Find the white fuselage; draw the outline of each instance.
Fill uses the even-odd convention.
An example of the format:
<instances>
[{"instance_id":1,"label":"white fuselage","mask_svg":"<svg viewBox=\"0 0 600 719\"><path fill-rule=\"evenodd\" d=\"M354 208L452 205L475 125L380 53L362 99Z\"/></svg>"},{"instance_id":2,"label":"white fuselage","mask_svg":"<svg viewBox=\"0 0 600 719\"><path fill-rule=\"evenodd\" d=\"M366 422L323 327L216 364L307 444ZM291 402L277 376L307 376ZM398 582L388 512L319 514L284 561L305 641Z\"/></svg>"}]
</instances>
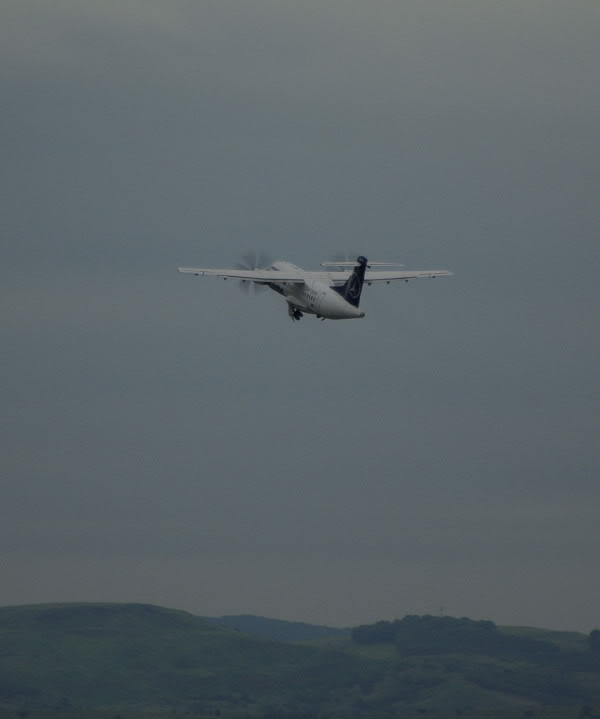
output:
<instances>
[{"instance_id":1,"label":"white fuselage","mask_svg":"<svg viewBox=\"0 0 600 719\"><path fill-rule=\"evenodd\" d=\"M284 261L278 261L272 264L271 269L284 272L295 271L303 272L305 276L305 283L300 285L293 282L272 282L271 287L283 295L290 306L304 312L328 319L338 319L361 318L366 314L344 299L339 292L323 282L310 277L310 273L295 265Z\"/></svg>"}]
</instances>

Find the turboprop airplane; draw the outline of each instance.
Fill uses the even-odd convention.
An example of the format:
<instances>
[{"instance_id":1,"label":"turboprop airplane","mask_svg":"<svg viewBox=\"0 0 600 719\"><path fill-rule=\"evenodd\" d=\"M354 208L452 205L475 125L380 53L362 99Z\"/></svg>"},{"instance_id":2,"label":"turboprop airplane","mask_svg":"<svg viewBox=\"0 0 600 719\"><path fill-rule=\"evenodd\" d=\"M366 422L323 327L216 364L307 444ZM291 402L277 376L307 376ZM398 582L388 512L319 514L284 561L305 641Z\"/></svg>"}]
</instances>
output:
<instances>
[{"instance_id":1,"label":"turboprop airplane","mask_svg":"<svg viewBox=\"0 0 600 719\"><path fill-rule=\"evenodd\" d=\"M365 313L358 308L364 283L383 282L389 283L394 280L405 280L453 275L449 270L424 270L416 271L394 270L373 270L374 267L403 267L396 263L368 261L366 257L360 255L354 262L325 262L320 266L333 269L324 271L308 271L286 261L277 261L263 268L239 266L231 269L219 269L195 267L178 267L179 272L241 280L243 286L249 287L249 283L270 288L285 298L288 305L288 313L293 321L300 320L304 314L312 314L321 319L348 319L365 317ZM255 258L254 262L247 261L250 266L259 264Z\"/></svg>"}]
</instances>

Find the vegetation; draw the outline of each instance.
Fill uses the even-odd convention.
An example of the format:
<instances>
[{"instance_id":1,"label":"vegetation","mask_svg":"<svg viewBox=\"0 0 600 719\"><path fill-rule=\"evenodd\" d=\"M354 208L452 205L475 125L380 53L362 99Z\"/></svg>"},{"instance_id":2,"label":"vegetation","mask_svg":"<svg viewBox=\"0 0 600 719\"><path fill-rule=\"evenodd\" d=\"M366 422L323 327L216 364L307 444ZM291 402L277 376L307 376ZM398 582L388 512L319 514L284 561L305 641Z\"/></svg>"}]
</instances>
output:
<instances>
[{"instance_id":1,"label":"vegetation","mask_svg":"<svg viewBox=\"0 0 600 719\"><path fill-rule=\"evenodd\" d=\"M555 654L560 651L559 647L551 642L524 636L517 636L500 632L492 621L475 621L465 618L427 616L407 616L403 619L391 622L381 621L372 625L360 626L352 630L352 638L355 642L367 644L394 642L401 654L422 654L461 653L498 656L535 656L546 654Z\"/></svg>"},{"instance_id":2,"label":"vegetation","mask_svg":"<svg viewBox=\"0 0 600 719\"><path fill-rule=\"evenodd\" d=\"M309 641L325 637L344 636L348 634L349 630L311 624L274 619L251 615L227 615L209 620L222 625L253 636L276 641L292 642Z\"/></svg>"},{"instance_id":3,"label":"vegetation","mask_svg":"<svg viewBox=\"0 0 600 719\"><path fill-rule=\"evenodd\" d=\"M224 719L309 719L415 717L510 719L533 717L548 719L577 719L600 715L600 655L597 648L598 634L578 635L523 629L501 630L492 623L442 617L411 617L354 629L352 635L340 633L301 643L266 641L184 612L139 604L68 604L1 608L0 613L0 719L51 719L59 716L65 719L158 719L166 714L200 718L220 716Z\"/></svg>"}]
</instances>

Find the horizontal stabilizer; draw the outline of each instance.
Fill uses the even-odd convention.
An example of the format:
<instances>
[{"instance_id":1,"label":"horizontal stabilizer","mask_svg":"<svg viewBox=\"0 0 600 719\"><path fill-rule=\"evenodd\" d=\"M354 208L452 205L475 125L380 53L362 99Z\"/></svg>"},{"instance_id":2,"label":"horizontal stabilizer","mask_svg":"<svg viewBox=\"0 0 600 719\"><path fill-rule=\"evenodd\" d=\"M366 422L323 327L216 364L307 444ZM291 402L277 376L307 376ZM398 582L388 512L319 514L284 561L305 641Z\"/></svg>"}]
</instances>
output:
<instances>
[{"instance_id":1,"label":"horizontal stabilizer","mask_svg":"<svg viewBox=\"0 0 600 719\"><path fill-rule=\"evenodd\" d=\"M356 261L348 261L336 262L332 261L330 262L326 262L320 263L321 266L326 267L353 267L357 266L358 262ZM391 262L378 262L368 261L367 267L383 266L390 267L403 267L404 265L399 263Z\"/></svg>"}]
</instances>

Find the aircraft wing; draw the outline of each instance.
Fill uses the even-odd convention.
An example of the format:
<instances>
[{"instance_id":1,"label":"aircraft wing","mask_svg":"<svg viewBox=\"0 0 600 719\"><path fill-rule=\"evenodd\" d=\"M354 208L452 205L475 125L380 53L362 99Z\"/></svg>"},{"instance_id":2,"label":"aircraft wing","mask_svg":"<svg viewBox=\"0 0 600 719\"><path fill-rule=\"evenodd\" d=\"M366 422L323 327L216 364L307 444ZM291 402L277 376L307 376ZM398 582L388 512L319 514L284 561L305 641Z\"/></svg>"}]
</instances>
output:
<instances>
[{"instance_id":1,"label":"aircraft wing","mask_svg":"<svg viewBox=\"0 0 600 719\"><path fill-rule=\"evenodd\" d=\"M395 280L403 280L407 281L411 279L426 278L434 278L438 276L450 276L454 274L450 271L446 270L420 270L416 271L366 271L364 281L369 282L383 281L388 282Z\"/></svg>"},{"instance_id":2,"label":"aircraft wing","mask_svg":"<svg viewBox=\"0 0 600 719\"><path fill-rule=\"evenodd\" d=\"M223 269L207 268L185 267L177 267L179 272L197 275L204 275L243 280L266 283L275 282L292 282L298 284L304 284L305 280L304 276L300 273L288 272L282 272L277 270L267 269L248 270L244 269Z\"/></svg>"},{"instance_id":3,"label":"aircraft wing","mask_svg":"<svg viewBox=\"0 0 600 719\"><path fill-rule=\"evenodd\" d=\"M401 270L387 271L367 270L365 273L364 281L368 283L381 281L388 282L395 280L402 280L407 281L411 279L424 278L433 278L439 276L450 276L454 274L450 271L446 270L423 270L411 271ZM327 283L342 284L347 281L350 275L350 271L333 271L329 272L316 272L310 273L311 278L320 280Z\"/></svg>"}]
</instances>

